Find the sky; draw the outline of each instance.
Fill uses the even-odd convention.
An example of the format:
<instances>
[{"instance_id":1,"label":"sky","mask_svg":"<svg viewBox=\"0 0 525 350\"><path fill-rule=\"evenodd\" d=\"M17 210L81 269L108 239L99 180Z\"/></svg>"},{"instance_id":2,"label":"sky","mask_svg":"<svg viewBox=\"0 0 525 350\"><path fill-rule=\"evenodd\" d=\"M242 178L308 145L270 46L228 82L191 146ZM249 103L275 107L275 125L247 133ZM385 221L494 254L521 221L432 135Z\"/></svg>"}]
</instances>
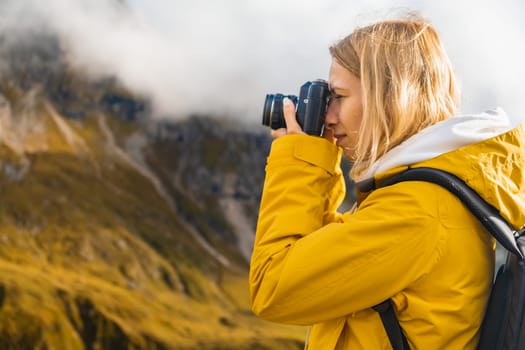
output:
<instances>
[{"instance_id":1,"label":"sky","mask_svg":"<svg viewBox=\"0 0 525 350\"><path fill-rule=\"evenodd\" d=\"M412 10L429 19L438 30L453 64L463 92L462 113L473 113L500 106L514 119L525 120L525 20L525 3L521 0L443 0L439 1L385 0L103 0L0 0L0 31L15 27L19 34L44 27L58 33L63 40L70 62L96 76L114 75L131 90L151 98L157 115L162 117L181 118L193 113L233 117L250 122L260 122L263 103L266 93L298 94L300 85L309 80L327 78L330 61L328 47L351 32L355 27Z\"/></svg>"}]
</instances>

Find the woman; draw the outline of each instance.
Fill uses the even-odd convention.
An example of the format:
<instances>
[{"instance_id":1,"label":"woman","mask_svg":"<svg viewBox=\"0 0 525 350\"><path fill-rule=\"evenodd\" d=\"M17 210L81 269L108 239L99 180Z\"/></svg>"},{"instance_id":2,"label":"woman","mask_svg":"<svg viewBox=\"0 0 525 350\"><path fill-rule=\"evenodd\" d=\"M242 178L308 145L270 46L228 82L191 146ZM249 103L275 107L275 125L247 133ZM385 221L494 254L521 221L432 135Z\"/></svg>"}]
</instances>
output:
<instances>
[{"instance_id":1,"label":"woman","mask_svg":"<svg viewBox=\"0 0 525 350\"><path fill-rule=\"evenodd\" d=\"M325 118L325 138L305 135L296 121L293 104L289 102L283 106L287 128L271 131L274 139L268 161L250 272L251 309L261 318L276 322L310 326L307 348L315 350L348 349L391 349L390 344L379 316L371 307L391 297L399 321L411 349L474 349L479 339L479 329L489 295L494 267L494 244L491 238L458 199L441 187L425 182L404 182L376 189L386 179L411 167L433 167L450 172L461 178L501 212L508 221L517 227L525 226L524 202L525 194L524 153L525 125L512 127L501 109L477 115L456 116L459 97L452 69L437 32L428 22L416 16L403 19L384 21L360 28L330 48L332 59L329 81L332 97ZM350 174L357 183L358 204L355 211L341 214L336 211L344 195L344 185L339 163L341 153L355 164Z\"/></svg>"}]
</instances>

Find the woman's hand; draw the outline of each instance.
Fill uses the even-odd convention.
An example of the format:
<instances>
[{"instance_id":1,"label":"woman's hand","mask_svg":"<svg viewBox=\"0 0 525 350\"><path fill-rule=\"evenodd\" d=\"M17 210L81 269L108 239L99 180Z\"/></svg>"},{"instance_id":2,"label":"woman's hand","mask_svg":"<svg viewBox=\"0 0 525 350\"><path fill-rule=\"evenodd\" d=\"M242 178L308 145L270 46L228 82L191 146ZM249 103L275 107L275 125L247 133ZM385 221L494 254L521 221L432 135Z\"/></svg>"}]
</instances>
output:
<instances>
[{"instance_id":1,"label":"woman's hand","mask_svg":"<svg viewBox=\"0 0 525 350\"><path fill-rule=\"evenodd\" d=\"M271 130L271 136L275 139L290 134L305 134L301 127L296 119L296 113L295 106L290 99L285 97L283 100L283 112L286 125L286 128L274 129ZM323 137L333 144L336 140L333 136L333 131L325 126L323 133Z\"/></svg>"},{"instance_id":2,"label":"woman's hand","mask_svg":"<svg viewBox=\"0 0 525 350\"><path fill-rule=\"evenodd\" d=\"M296 119L296 115L295 106L290 99L285 97L283 100L283 112L286 125L286 128L282 128L273 130L271 130L271 136L275 139L284 136L288 134L305 134Z\"/></svg>"},{"instance_id":3,"label":"woman's hand","mask_svg":"<svg viewBox=\"0 0 525 350\"><path fill-rule=\"evenodd\" d=\"M336 140L334 136L333 135L333 130L325 126L323 133L323 137L331 143L336 143Z\"/></svg>"}]
</instances>

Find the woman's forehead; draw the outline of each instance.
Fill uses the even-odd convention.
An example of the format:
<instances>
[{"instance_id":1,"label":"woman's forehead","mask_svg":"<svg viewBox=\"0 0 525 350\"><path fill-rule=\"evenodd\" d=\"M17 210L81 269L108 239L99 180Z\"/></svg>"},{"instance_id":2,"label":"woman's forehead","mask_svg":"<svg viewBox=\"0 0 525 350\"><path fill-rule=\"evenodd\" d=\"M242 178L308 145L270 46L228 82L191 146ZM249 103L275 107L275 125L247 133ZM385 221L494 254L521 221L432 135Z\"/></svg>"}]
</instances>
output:
<instances>
[{"instance_id":1,"label":"woman's forehead","mask_svg":"<svg viewBox=\"0 0 525 350\"><path fill-rule=\"evenodd\" d=\"M329 76L329 87L331 90L342 89L346 89L350 88L361 80L340 64L336 60L332 60L332 63L330 67Z\"/></svg>"}]
</instances>

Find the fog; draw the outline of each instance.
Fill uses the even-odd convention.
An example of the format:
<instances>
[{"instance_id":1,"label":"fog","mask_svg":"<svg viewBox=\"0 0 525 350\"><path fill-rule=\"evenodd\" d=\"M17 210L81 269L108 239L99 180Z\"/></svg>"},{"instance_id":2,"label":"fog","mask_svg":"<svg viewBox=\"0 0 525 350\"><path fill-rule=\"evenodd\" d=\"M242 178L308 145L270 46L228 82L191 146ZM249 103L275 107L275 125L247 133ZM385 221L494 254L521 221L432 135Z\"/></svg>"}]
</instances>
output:
<instances>
[{"instance_id":1,"label":"fog","mask_svg":"<svg viewBox=\"0 0 525 350\"><path fill-rule=\"evenodd\" d=\"M131 90L151 98L157 115L176 118L192 113L206 113L232 116L254 122L259 121L265 93L281 92L297 94L300 85L307 80L327 77L329 62L328 46L350 32L354 27L413 9L432 21L440 33L453 63L463 90L462 111L468 114L501 105L512 118L525 118L525 39L525 5L519 0L418 1L264 0L127 0L2 0L0 4L0 31L15 28L19 35L44 28L58 33L63 40L70 62L96 76L114 75Z\"/></svg>"}]
</instances>

